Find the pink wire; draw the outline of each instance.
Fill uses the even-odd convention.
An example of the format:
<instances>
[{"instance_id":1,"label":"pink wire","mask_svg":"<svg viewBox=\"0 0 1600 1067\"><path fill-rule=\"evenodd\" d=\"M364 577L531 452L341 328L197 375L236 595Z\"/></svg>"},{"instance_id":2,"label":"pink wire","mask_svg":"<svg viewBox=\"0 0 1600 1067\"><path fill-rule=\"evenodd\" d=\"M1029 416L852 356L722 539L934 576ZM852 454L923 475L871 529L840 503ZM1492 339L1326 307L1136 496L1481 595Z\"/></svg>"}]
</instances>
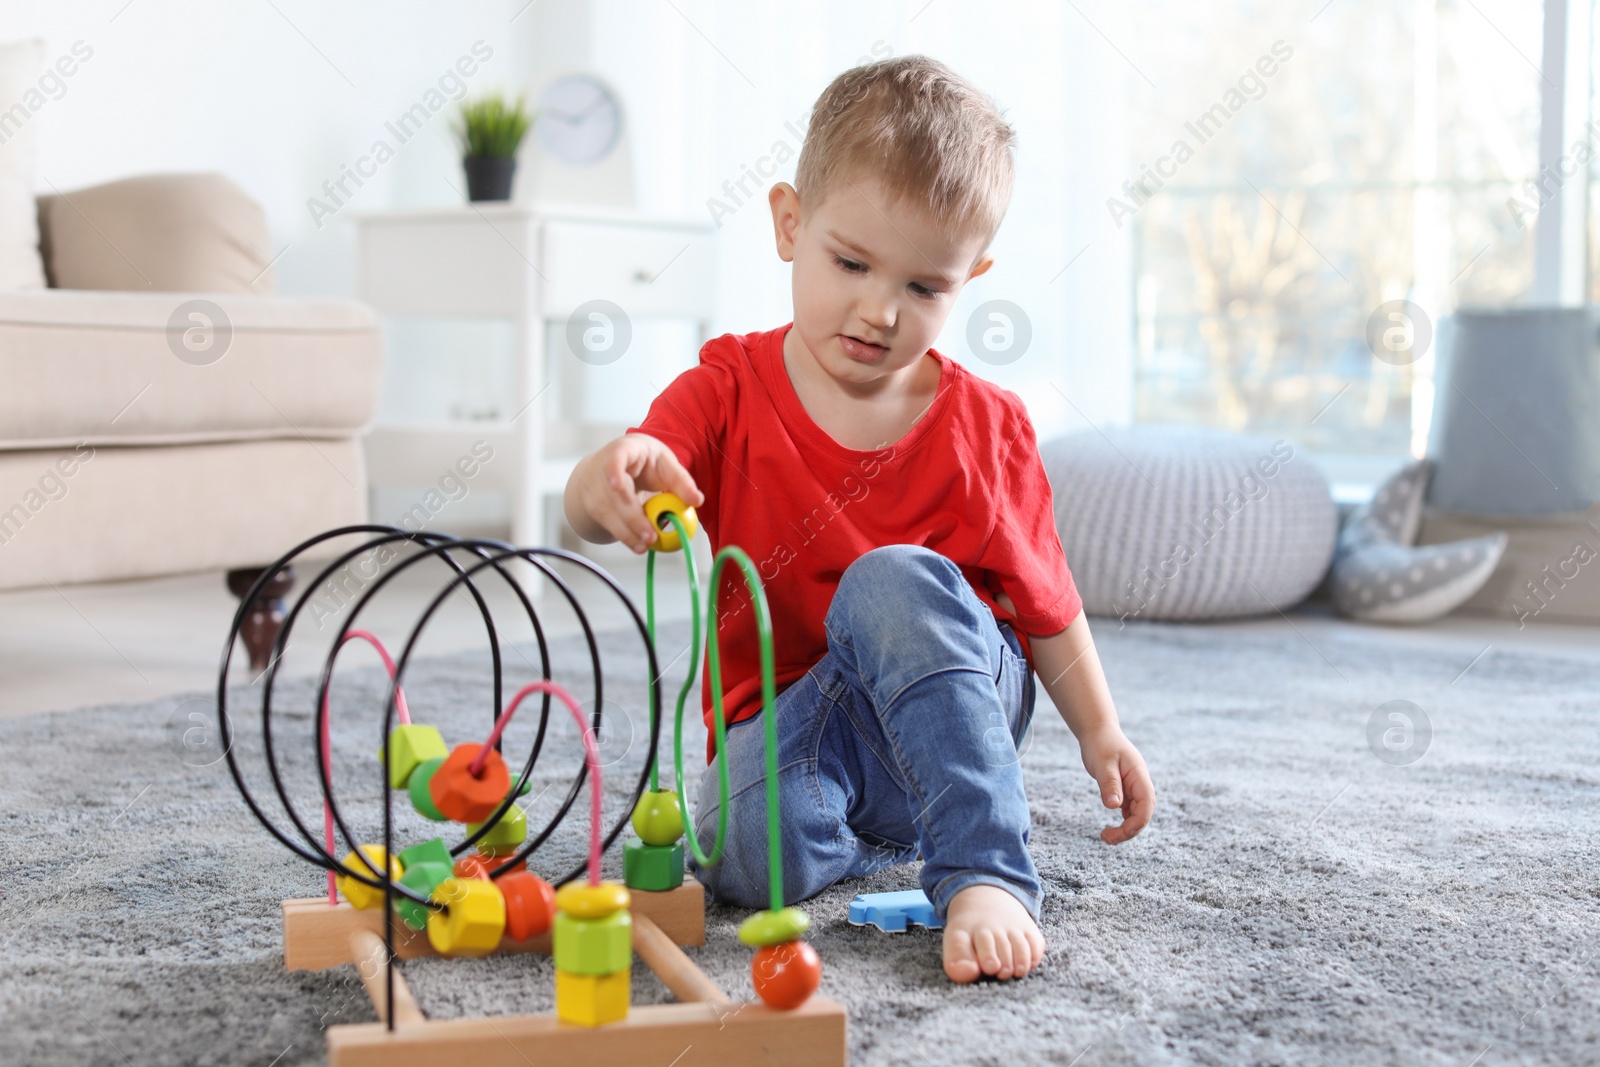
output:
<instances>
[{"instance_id":1,"label":"pink wire","mask_svg":"<svg viewBox=\"0 0 1600 1067\"><path fill-rule=\"evenodd\" d=\"M380 640L372 633L362 630L351 630L346 633L335 650L335 657L345 643L357 638L363 639L376 649L391 679L395 678L396 668L390 655ZM324 694L321 736L321 757L324 773L331 776L330 717L328 713L328 694L326 690ZM334 822L331 805L325 800L324 808L325 846L331 856L334 846ZM397 715L401 724L410 724L411 720L403 691L397 689L396 698ZM327 873L328 900L330 905L337 905L336 874L331 868Z\"/></svg>"},{"instance_id":2,"label":"pink wire","mask_svg":"<svg viewBox=\"0 0 1600 1067\"><path fill-rule=\"evenodd\" d=\"M599 885L602 835L602 794L601 771L597 744L590 724L576 701L568 691L554 682L539 680L523 686L515 695L497 721L474 761L469 766L469 772L476 776L480 773L489 753L521 702L529 695L542 692L555 696L567 706L578 725L584 743L586 762L591 780L591 797L590 842L588 864L589 885Z\"/></svg>"}]
</instances>

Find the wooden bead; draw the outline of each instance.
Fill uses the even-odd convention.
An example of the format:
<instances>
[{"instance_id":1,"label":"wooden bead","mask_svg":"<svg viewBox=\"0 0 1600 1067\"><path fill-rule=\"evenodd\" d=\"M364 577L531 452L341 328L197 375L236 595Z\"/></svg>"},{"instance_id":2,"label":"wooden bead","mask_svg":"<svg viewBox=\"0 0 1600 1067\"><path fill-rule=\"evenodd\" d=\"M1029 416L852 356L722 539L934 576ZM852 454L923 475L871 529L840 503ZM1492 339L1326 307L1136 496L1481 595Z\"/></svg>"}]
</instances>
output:
<instances>
[{"instance_id":1,"label":"wooden bead","mask_svg":"<svg viewBox=\"0 0 1600 1067\"><path fill-rule=\"evenodd\" d=\"M584 975L565 972L557 968L555 988L556 1014L559 1021L579 1025L594 1027L626 1019L631 995L631 974L628 969L605 975Z\"/></svg>"},{"instance_id":2,"label":"wooden bead","mask_svg":"<svg viewBox=\"0 0 1600 1067\"><path fill-rule=\"evenodd\" d=\"M479 850L493 854L508 854L527 840L527 817L515 801L507 811L476 844ZM483 824L480 820L468 824L468 833L475 833Z\"/></svg>"},{"instance_id":3,"label":"wooden bead","mask_svg":"<svg viewBox=\"0 0 1600 1067\"><path fill-rule=\"evenodd\" d=\"M608 881L592 886L580 880L574 880L561 887L556 894L556 905L558 910L575 918L590 919L602 918L627 908L630 902L630 896L626 887L618 882Z\"/></svg>"},{"instance_id":4,"label":"wooden bead","mask_svg":"<svg viewBox=\"0 0 1600 1067\"><path fill-rule=\"evenodd\" d=\"M753 984L760 999L770 1007L779 1010L792 1010L802 1005L820 987L821 963L816 951L804 940L794 940L760 948L752 962Z\"/></svg>"},{"instance_id":5,"label":"wooden bead","mask_svg":"<svg viewBox=\"0 0 1600 1067\"><path fill-rule=\"evenodd\" d=\"M463 956L483 956L493 951L499 944L506 922L505 902L497 885L493 881L449 877L435 888L431 898L443 906L443 910L431 913L426 921L430 945L442 955Z\"/></svg>"},{"instance_id":6,"label":"wooden bead","mask_svg":"<svg viewBox=\"0 0 1600 1067\"><path fill-rule=\"evenodd\" d=\"M644 509L649 520L659 531L656 541L649 546L652 550L662 552L675 552L682 548L682 542L676 529L668 523L663 529L661 518L666 513L675 513L682 521L688 536L691 540L698 532L698 521L695 510L675 494L662 492L651 497L644 503Z\"/></svg>"},{"instance_id":7,"label":"wooden bead","mask_svg":"<svg viewBox=\"0 0 1600 1067\"><path fill-rule=\"evenodd\" d=\"M631 825L642 841L648 845L669 846L679 841L684 834L684 824L679 797L674 791L647 791L642 794L631 815Z\"/></svg>"},{"instance_id":8,"label":"wooden bead","mask_svg":"<svg viewBox=\"0 0 1600 1067\"><path fill-rule=\"evenodd\" d=\"M385 847L375 844L362 844L359 849L372 861L372 870L352 851L343 858L344 868L377 880L374 870L382 870L387 867L391 881L398 881L402 875L402 868L398 859L386 859ZM354 908L368 910L382 908L384 903L384 892L381 886L373 887L341 874L336 879L337 889Z\"/></svg>"},{"instance_id":9,"label":"wooden bead","mask_svg":"<svg viewBox=\"0 0 1600 1067\"><path fill-rule=\"evenodd\" d=\"M451 867L447 864L430 861L421 861L407 866L399 883L425 897L430 897L440 884L452 876ZM409 928L420 931L426 929L428 917L433 910L404 896L396 896L395 901L395 912Z\"/></svg>"},{"instance_id":10,"label":"wooden bead","mask_svg":"<svg viewBox=\"0 0 1600 1067\"><path fill-rule=\"evenodd\" d=\"M488 880L491 872L496 869L504 862L503 858L477 853L469 853L454 861L454 874L458 877ZM522 860L511 867L507 874L526 869L526 860Z\"/></svg>"},{"instance_id":11,"label":"wooden bead","mask_svg":"<svg viewBox=\"0 0 1600 1067\"><path fill-rule=\"evenodd\" d=\"M670 890L682 885L684 878L684 845L680 842L665 846L647 844L640 841L626 841L624 848L624 882L631 890L660 891Z\"/></svg>"},{"instance_id":12,"label":"wooden bead","mask_svg":"<svg viewBox=\"0 0 1600 1067\"><path fill-rule=\"evenodd\" d=\"M557 970L575 974L603 975L630 968L632 958L632 918L628 910L619 910L602 918L588 919L576 918L564 911L558 911L554 919L553 958Z\"/></svg>"},{"instance_id":13,"label":"wooden bead","mask_svg":"<svg viewBox=\"0 0 1600 1067\"><path fill-rule=\"evenodd\" d=\"M746 944L756 947L765 947L795 940L802 936L809 927L809 918L804 911L792 906L777 910L765 910L754 913L741 923L738 932L739 939Z\"/></svg>"},{"instance_id":14,"label":"wooden bead","mask_svg":"<svg viewBox=\"0 0 1600 1067\"><path fill-rule=\"evenodd\" d=\"M428 788L437 809L451 820L464 823L480 822L487 819L501 803L510 789L510 775L503 759L498 752L490 749L479 775L473 775L469 768L483 746L475 743L457 745L434 772Z\"/></svg>"},{"instance_id":15,"label":"wooden bead","mask_svg":"<svg viewBox=\"0 0 1600 1067\"><path fill-rule=\"evenodd\" d=\"M440 822L449 821L448 817L438 810L431 795L431 781L439 766L444 762L444 757L423 761L412 773L407 784L407 789L415 810L429 820Z\"/></svg>"},{"instance_id":16,"label":"wooden bead","mask_svg":"<svg viewBox=\"0 0 1600 1067\"><path fill-rule=\"evenodd\" d=\"M445 867L447 871L451 869L454 861L449 849L441 838L436 838L407 848L398 853L404 871L409 871L414 865L424 862L436 863Z\"/></svg>"},{"instance_id":17,"label":"wooden bead","mask_svg":"<svg viewBox=\"0 0 1600 1067\"><path fill-rule=\"evenodd\" d=\"M396 790L405 787L411 775L418 765L428 760L445 757L449 750L437 727L411 723L398 725L391 730L388 744L379 750L378 756L380 763L386 763L386 753L391 749L394 754L394 763L388 768L390 787Z\"/></svg>"},{"instance_id":18,"label":"wooden bead","mask_svg":"<svg viewBox=\"0 0 1600 1067\"><path fill-rule=\"evenodd\" d=\"M506 903L507 915L505 937L510 940L524 941L541 935L550 929L555 914L554 891L547 881L522 869L504 875L497 881Z\"/></svg>"}]
</instances>

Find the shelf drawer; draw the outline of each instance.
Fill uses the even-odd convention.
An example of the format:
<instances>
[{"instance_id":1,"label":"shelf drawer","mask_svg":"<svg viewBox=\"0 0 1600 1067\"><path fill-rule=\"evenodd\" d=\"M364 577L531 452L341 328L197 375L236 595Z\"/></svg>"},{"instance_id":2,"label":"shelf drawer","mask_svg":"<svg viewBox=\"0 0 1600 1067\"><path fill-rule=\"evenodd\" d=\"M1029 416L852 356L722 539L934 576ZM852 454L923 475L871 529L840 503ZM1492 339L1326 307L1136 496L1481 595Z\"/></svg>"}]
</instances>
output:
<instances>
[{"instance_id":1,"label":"shelf drawer","mask_svg":"<svg viewBox=\"0 0 1600 1067\"><path fill-rule=\"evenodd\" d=\"M587 301L604 298L618 304L629 316L680 315L709 319L714 261L711 232L692 228L646 227L560 220L546 223L543 234L541 271L544 277L544 313L551 318L565 316Z\"/></svg>"}]
</instances>

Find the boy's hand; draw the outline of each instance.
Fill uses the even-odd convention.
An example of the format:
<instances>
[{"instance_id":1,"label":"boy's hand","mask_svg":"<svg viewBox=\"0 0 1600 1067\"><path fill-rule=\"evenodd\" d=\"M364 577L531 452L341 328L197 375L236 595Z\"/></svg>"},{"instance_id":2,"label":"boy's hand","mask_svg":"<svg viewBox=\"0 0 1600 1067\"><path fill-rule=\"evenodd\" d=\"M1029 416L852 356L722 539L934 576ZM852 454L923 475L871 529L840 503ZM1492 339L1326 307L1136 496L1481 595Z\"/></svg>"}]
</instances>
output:
<instances>
[{"instance_id":1,"label":"boy's hand","mask_svg":"<svg viewBox=\"0 0 1600 1067\"><path fill-rule=\"evenodd\" d=\"M568 519L580 535L591 541L606 540L601 531L642 554L659 534L643 512L643 502L656 492L672 492L693 508L703 505L704 498L690 475L667 445L645 434L630 434L617 438L587 457L576 470L564 494Z\"/></svg>"},{"instance_id":2,"label":"boy's hand","mask_svg":"<svg viewBox=\"0 0 1600 1067\"><path fill-rule=\"evenodd\" d=\"M1155 791L1143 758L1119 728L1111 727L1080 739L1081 756L1086 769L1099 785L1103 804L1108 808L1121 808L1123 819L1122 824L1103 828L1100 837L1109 844L1118 844L1138 834L1150 820L1155 806Z\"/></svg>"}]
</instances>

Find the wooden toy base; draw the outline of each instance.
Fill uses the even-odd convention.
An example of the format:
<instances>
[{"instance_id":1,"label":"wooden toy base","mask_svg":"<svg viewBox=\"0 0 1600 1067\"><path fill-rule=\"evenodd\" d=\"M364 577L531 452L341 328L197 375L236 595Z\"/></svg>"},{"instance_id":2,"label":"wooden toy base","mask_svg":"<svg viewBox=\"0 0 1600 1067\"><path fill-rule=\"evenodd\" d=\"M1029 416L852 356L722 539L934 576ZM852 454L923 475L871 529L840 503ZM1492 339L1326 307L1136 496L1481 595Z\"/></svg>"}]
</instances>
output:
<instances>
[{"instance_id":1,"label":"wooden toy base","mask_svg":"<svg viewBox=\"0 0 1600 1067\"><path fill-rule=\"evenodd\" d=\"M704 890L687 877L681 887L663 892L632 891L633 949L681 1003L632 1007L625 1020L598 1028L561 1023L552 1015L427 1021L397 971L394 976L394 1030L387 1026L382 910L356 910L345 902L330 907L324 897L283 901L285 961L288 970L320 969L355 963L381 1022L332 1026L327 1033L329 1067L435 1067L443 1061L469 1062L475 1067L593 1067L669 1063L676 1067L717 1067L754 1062L797 1067L843 1067L846 1061L846 1012L841 1004L816 995L798 1009L781 1013L754 1001L733 1002L678 947L704 944ZM395 956L401 960L436 954L425 935L395 922ZM549 934L523 942L501 942L499 952L550 952Z\"/></svg>"}]
</instances>

